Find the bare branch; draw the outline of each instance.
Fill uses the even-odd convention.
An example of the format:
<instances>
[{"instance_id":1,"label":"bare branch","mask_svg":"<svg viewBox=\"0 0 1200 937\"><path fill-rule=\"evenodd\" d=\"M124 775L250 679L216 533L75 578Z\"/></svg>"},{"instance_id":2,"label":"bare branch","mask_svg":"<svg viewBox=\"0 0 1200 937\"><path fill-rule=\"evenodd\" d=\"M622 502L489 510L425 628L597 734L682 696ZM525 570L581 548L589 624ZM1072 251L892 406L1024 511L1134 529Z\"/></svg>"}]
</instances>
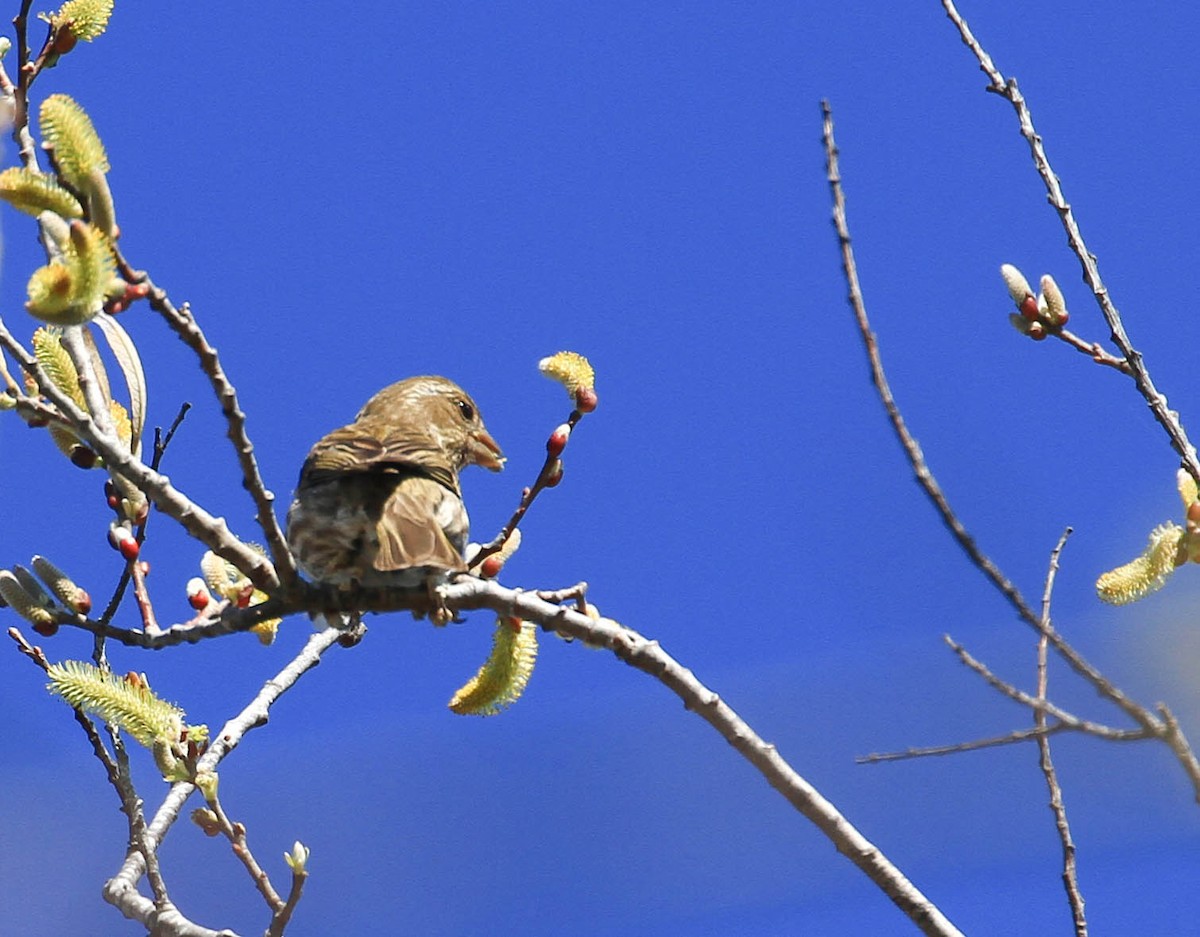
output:
<instances>
[{"instance_id":1,"label":"bare branch","mask_svg":"<svg viewBox=\"0 0 1200 937\"><path fill-rule=\"evenodd\" d=\"M1062 878L1077 937L1087 937L1088 930L1084 908L1084 900L1079 887L1076 869L1076 851L1068 820L1062 791L1053 762L1048 734L1043 733L1037 737L1039 752L1039 765L1047 785L1050 798L1049 805L1053 814L1062 849L1063 863ZM1068 527L1061 536L1051 554L1044 586L1041 613L1042 630L1037 647L1037 701L1046 703L1048 684L1048 631L1050 627L1051 599L1061 553L1072 530ZM1034 711L1035 727L1045 730L1047 724L1047 710L1040 707Z\"/></svg>"},{"instance_id":2,"label":"bare branch","mask_svg":"<svg viewBox=\"0 0 1200 937\"><path fill-rule=\"evenodd\" d=\"M611 650L618 658L659 680L682 700L686 708L706 721L781 794L863 872L926 934L955 935L960 932L898 869L780 755L774 746L766 742L726 703L658 644L608 618L595 620L567 606L556 606L529 592L506 588L493 581L465 578L445 589L446 604L455 609L489 608L503 615L514 615L556 633Z\"/></svg>"}]
</instances>

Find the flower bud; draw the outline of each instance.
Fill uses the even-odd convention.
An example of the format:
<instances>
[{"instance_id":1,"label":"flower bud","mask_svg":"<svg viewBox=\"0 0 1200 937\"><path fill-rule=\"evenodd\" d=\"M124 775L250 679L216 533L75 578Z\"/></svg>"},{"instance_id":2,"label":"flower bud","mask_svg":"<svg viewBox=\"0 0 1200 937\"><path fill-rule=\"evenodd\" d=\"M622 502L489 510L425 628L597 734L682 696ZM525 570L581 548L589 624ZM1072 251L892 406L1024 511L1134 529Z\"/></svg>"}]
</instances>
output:
<instances>
[{"instance_id":1,"label":"flower bud","mask_svg":"<svg viewBox=\"0 0 1200 937\"><path fill-rule=\"evenodd\" d=\"M563 475L563 465L561 460L556 459L545 473L544 477L543 486L547 488L555 487L561 482Z\"/></svg>"},{"instance_id":2,"label":"flower bud","mask_svg":"<svg viewBox=\"0 0 1200 937\"><path fill-rule=\"evenodd\" d=\"M1048 274L1042 276L1040 283L1042 292L1041 299L1045 309L1045 316L1052 326L1062 326L1068 321L1069 315L1063 294L1052 277Z\"/></svg>"},{"instance_id":3,"label":"flower bud","mask_svg":"<svg viewBox=\"0 0 1200 937\"><path fill-rule=\"evenodd\" d=\"M215 812L208 808L197 808L192 811L190 815L191 820L201 829L206 836L211 837L218 836L221 832L219 820Z\"/></svg>"},{"instance_id":4,"label":"flower bud","mask_svg":"<svg viewBox=\"0 0 1200 937\"><path fill-rule=\"evenodd\" d=\"M128 561L136 560L140 551L140 546L129 527L114 522L110 526L108 536L109 544Z\"/></svg>"},{"instance_id":5,"label":"flower bud","mask_svg":"<svg viewBox=\"0 0 1200 937\"><path fill-rule=\"evenodd\" d=\"M556 457L560 456L564 450L570 436L571 430L570 424L564 423L558 426L552 433L549 438L546 445L547 451L551 456Z\"/></svg>"},{"instance_id":6,"label":"flower bud","mask_svg":"<svg viewBox=\"0 0 1200 937\"><path fill-rule=\"evenodd\" d=\"M79 614L87 615L91 611L92 601L89 594L77 585L59 568L42 556L33 556L32 565L35 571L56 597L69 609Z\"/></svg>"},{"instance_id":7,"label":"flower bud","mask_svg":"<svg viewBox=\"0 0 1200 937\"><path fill-rule=\"evenodd\" d=\"M1015 304L1021 306L1027 296L1032 296L1033 292L1028 282L1018 268L1010 264L1003 264L1000 269L1001 275Z\"/></svg>"},{"instance_id":8,"label":"flower bud","mask_svg":"<svg viewBox=\"0 0 1200 937\"><path fill-rule=\"evenodd\" d=\"M198 611L203 611L213 599L203 579L199 577L194 577L188 581L186 589L188 600L192 608Z\"/></svg>"},{"instance_id":9,"label":"flower bud","mask_svg":"<svg viewBox=\"0 0 1200 937\"><path fill-rule=\"evenodd\" d=\"M294 875L301 876L307 875L306 866L310 856L310 849L304 846L300 841L296 841L291 851L284 854L284 858Z\"/></svg>"},{"instance_id":10,"label":"flower bud","mask_svg":"<svg viewBox=\"0 0 1200 937\"><path fill-rule=\"evenodd\" d=\"M598 397L594 387L581 387L575 394L575 405L577 410L582 413L589 413L594 411L598 403Z\"/></svg>"}]
</instances>

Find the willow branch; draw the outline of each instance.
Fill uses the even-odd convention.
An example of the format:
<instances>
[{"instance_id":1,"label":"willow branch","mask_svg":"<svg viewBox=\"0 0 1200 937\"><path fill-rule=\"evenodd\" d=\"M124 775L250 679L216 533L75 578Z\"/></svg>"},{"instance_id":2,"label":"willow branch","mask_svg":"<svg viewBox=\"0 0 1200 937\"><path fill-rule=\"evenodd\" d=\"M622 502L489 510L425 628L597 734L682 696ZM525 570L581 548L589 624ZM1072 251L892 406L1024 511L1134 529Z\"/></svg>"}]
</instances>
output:
<instances>
[{"instance_id":1,"label":"willow branch","mask_svg":"<svg viewBox=\"0 0 1200 937\"><path fill-rule=\"evenodd\" d=\"M330 628L313 635L295 658L260 690L253 700L214 736L207 752L197 761L196 773L211 772L240 743L246 732L267 722L270 707L307 671L318 664L322 655L343 636L335 629ZM163 923L163 915L151 900L140 894L136 885L146 871L145 857L134 850L126 858L120 870L104 887L104 898L128 918L137 920L149 928ZM146 829L145 840L150 850L156 850L177 818L184 804L195 788L191 782L174 783ZM188 922L172 907L171 912L182 922L177 925L182 929L168 931L183 937L236 937L232 931L211 931Z\"/></svg>"},{"instance_id":2,"label":"willow branch","mask_svg":"<svg viewBox=\"0 0 1200 937\"><path fill-rule=\"evenodd\" d=\"M1125 329L1120 314L1101 279L1096 259L1088 249L1072 211L1046 153L1042 139L1035 130L1030 110L1014 79L1005 77L975 37L951 0L942 0L942 5L965 45L971 50L990 83L988 90L1008 100L1017 116L1022 137L1027 141L1036 170L1046 189L1050 203L1058 214L1067 236L1068 245L1081 264L1083 279L1091 291L1110 330L1112 341L1128 364L1131 376L1154 416L1166 432L1186 471L1200 483L1200 460L1176 414L1171 411L1166 398L1154 385L1142 356L1134 347Z\"/></svg>"},{"instance_id":3,"label":"willow branch","mask_svg":"<svg viewBox=\"0 0 1200 937\"><path fill-rule=\"evenodd\" d=\"M240 569L263 591L274 592L279 588L279 578L269 560L244 544L232 534L223 518L214 517L171 485L169 478L151 469L128 451L114 435L103 433L94 420L48 379L40 365L11 334L0 319L0 343L35 381L39 389L70 422L75 432L103 458L108 469L125 478L146 494L159 510L180 523L189 534Z\"/></svg>"}]
</instances>

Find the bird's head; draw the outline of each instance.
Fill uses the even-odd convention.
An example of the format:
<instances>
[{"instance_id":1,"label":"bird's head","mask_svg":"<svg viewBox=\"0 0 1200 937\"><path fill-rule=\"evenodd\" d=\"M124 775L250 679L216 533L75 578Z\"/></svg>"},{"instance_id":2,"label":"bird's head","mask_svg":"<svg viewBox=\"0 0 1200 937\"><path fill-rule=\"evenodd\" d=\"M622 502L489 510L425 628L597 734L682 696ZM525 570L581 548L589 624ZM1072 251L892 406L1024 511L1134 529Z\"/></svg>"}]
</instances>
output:
<instances>
[{"instance_id":1,"label":"bird's head","mask_svg":"<svg viewBox=\"0 0 1200 937\"><path fill-rule=\"evenodd\" d=\"M422 376L407 379L384 388L368 401L358 416L358 420L381 421L393 426L410 428L415 432L428 433L437 446L451 461L456 472L473 463L494 471L502 470L505 459L501 449L487 430L475 402L461 387L446 378L437 376Z\"/></svg>"}]
</instances>

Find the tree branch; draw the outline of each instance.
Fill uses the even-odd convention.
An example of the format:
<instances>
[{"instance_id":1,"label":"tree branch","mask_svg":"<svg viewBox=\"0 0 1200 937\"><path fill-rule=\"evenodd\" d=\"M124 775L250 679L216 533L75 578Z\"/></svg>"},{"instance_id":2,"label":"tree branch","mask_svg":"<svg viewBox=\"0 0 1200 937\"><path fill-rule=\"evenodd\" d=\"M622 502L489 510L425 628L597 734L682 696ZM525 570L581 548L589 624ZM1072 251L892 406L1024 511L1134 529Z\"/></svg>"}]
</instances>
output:
<instances>
[{"instance_id":1,"label":"tree branch","mask_svg":"<svg viewBox=\"0 0 1200 937\"><path fill-rule=\"evenodd\" d=\"M1111 339L1128 364L1131 376L1138 390L1147 402L1155 418L1165 430L1185 469L1200 483L1200 460L1176 414L1170 410L1166 397L1155 387L1141 355L1132 345L1118 311L1101 279L1095 256L1088 249L1060 183L1050 163L1041 138L1035 131L1030 110L1018 88L1016 78L1005 78L975 37L951 0L942 0L943 9L991 82L987 90L1007 99L1016 112L1022 137L1026 140L1036 169L1047 191L1049 201L1058 214L1067 236L1069 247L1080 262L1083 280L1090 289L1111 332Z\"/></svg>"}]
</instances>

